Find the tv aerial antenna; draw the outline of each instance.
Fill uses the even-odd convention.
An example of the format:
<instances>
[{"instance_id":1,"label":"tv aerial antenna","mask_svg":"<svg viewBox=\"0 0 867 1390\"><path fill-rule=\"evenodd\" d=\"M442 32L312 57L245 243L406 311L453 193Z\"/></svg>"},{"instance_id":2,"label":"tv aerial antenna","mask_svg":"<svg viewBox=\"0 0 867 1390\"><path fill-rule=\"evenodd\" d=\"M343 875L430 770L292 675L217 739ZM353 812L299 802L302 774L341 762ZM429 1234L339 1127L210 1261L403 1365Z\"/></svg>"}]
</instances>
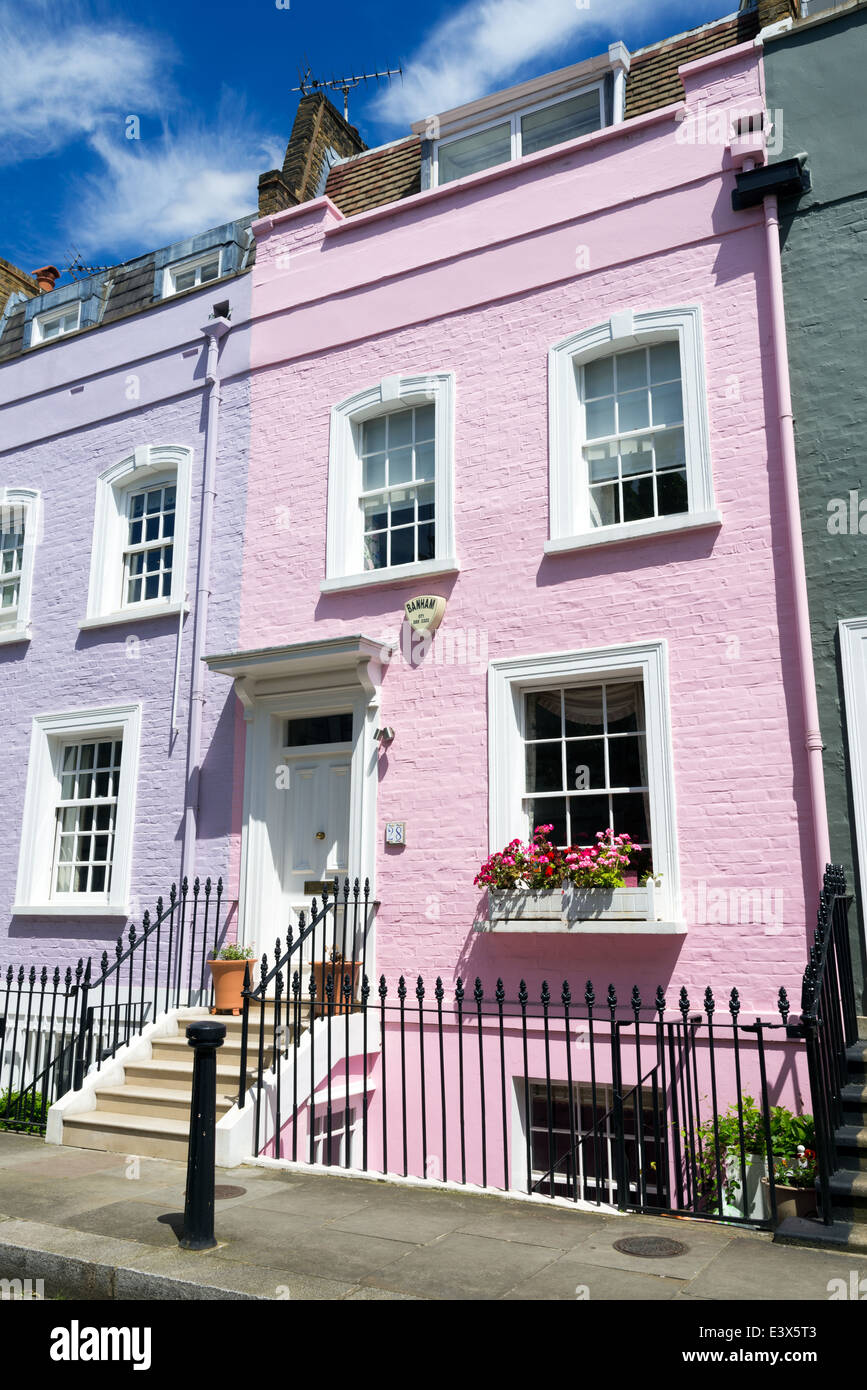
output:
<instances>
[{"instance_id":1,"label":"tv aerial antenna","mask_svg":"<svg viewBox=\"0 0 867 1390\"><path fill-rule=\"evenodd\" d=\"M389 82L393 77L402 76L402 68L383 70L378 70L372 73L347 75L328 79L318 79L313 76L309 63L305 61L304 69L299 69L299 86L291 88L305 96L320 90L334 90L343 92L344 120L348 121L348 93L363 83L384 81Z\"/></svg>"},{"instance_id":2,"label":"tv aerial antenna","mask_svg":"<svg viewBox=\"0 0 867 1390\"><path fill-rule=\"evenodd\" d=\"M104 265L90 265L85 263L79 250L75 246L66 253L65 271L70 275L72 279L78 281L111 268Z\"/></svg>"}]
</instances>

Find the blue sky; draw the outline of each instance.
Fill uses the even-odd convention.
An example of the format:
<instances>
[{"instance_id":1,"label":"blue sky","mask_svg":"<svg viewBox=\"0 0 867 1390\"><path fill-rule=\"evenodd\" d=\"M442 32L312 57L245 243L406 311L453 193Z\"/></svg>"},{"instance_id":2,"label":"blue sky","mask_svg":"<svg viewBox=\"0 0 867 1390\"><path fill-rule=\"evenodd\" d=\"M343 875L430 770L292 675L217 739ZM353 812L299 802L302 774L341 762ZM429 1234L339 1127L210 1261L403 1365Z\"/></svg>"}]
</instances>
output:
<instances>
[{"instance_id":1,"label":"blue sky","mask_svg":"<svg viewBox=\"0 0 867 1390\"><path fill-rule=\"evenodd\" d=\"M405 77L388 87L371 84L350 96L350 116L370 146L405 134L410 121L599 52L620 37L631 50L734 11L737 0L529 0L430 0L423 6L332 0L249 0L236 4L199 0L151 0L147 7L106 0L0 0L0 254L29 271L47 262L63 267L73 248L90 264L111 264L254 210L258 172L280 165L297 103L298 68L306 61L319 78L402 65Z\"/></svg>"}]
</instances>

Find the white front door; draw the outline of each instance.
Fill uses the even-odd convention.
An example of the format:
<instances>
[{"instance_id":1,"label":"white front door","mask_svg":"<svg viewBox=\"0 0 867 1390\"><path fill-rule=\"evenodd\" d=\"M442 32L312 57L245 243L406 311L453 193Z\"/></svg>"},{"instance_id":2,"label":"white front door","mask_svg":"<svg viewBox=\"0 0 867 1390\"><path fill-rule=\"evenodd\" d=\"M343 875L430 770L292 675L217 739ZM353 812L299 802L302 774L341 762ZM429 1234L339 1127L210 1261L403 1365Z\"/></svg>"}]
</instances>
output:
<instances>
[{"instance_id":1,"label":"white front door","mask_svg":"<svg viewBox=\"0 0 867 1390\"><path fill-rule=\"evenodd\" d=\"M323 883L339 879L341 888L349 871L352 740L352 712L331 715L295 717L287 720L283 755L287 772L283 888L293 915L303 908L309 911L312 896L321 899Z\"/></svg>"}]
</instances>

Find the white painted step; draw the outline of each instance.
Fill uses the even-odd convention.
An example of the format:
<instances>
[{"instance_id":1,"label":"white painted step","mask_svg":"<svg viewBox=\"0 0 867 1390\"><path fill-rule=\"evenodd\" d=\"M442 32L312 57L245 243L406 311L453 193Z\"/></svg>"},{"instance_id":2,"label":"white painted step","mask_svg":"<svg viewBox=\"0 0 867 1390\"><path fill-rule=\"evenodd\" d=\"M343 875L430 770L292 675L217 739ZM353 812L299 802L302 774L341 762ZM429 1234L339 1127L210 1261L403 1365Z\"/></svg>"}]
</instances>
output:
<instances>
[{"instance_id":1,"label":"white painted step","mask_svg":"<svg viewBox=\"0 0 867 1390\"><path fill-rule=\"evenodd\" d=\"M192 1086L178 1089L140 1086L126 1084L102 1089L96 1092L97 1112L108 1112L149 1117L189 1120ZM221 1094L218 1088L216 1100L217 1118L228 1112L234 1102L233 1097Z\"/></svg>"},{"instance_id":2,"label":"white painted step","mask_svg":"<svg viewBox=\"0 0 867 1390\"><path fill-rule=\"evenodd\" d=\"M188 1150L189 1120L138 1116L127 1113L104 1111L92 1111L67 1117L64 1122L63 1133L64 1145L150 1157L186 1159Z\"/></svg>"}]
</instances>

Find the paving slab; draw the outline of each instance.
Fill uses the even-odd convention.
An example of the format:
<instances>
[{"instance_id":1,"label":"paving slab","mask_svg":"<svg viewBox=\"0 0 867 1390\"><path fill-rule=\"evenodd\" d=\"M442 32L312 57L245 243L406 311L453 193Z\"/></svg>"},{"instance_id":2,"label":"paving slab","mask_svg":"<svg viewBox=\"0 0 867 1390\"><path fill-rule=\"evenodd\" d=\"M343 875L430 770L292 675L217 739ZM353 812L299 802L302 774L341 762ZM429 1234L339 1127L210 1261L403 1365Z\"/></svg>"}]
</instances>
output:
<instances>
[{"instance_id":1,"label":"paving slab","mask_svg":"<svg viewBox=\"0 0 867 1390\"><path fill-rule=\"evenodd\" d=\"M563 1256L520 1282L501 1297L505 1301L523 1301L566 1300L595 1302L602 1301L671 1301L689 1286L686 1280L663 1276L649 1270L645 1273L588 1263L578 1250Z\"/></svg>"},{"instance_id":2,"label":"paving slab","mask_svg":"<svg viewBox=\"0 0 867 1390\"><path fill-rule=\"evenodd\" d=\"M854 1260L852 1254L838 1255L802 1248L735 1238L717 1256L689 1285L689 1293L694 1297L737 1301L786 1299L791 1301L826 1300L830 1298L829 1284L832 1279L843 1278L847 1289ZM863 1262L858 1260L858 1270L863 1270Z\"/></svg>"},{"instance_id":3,"label":"paving slab","mask_svg":"<svg viewBox=\"0 0 867 1390\"><path fill-rule=\"evenodd\" d=\"M427 1299L468 1300L496 1299L528 1277L552 1262L552 1250L548 1248L451 1233L430 1244L413 1248L396 1265L362 1280L362 1284L382 1288L395 1288Z\"/></svg>"},{"instance_id":4,"label":"paving slab","mask_svg":"<svg viewBox=\"0 0 867 1390\"><path fill-rule=\"evenodd\" d=\"M562 1209L550 1210L534 1205L525 1206L508 1201L501 1200L473 1208L458 1227L461 1233L540 1246L549 1246L553 1249L567 1251L578 1245L583 1247L592 1233L611 1233L611 1239L628 1232L625 1227L621 1228L621 1218L592 1213L569 1212Z\"/></svg>"},{"instance_id":5,"label":"paving slab","mask_svg":"<svg viewBox=\"0 0 867 1390\"><path fill-rule=\"evenodd\" d=\"M118 1271L117 1296L132 1299L151 1299L156 1275L177 1285L176 1296L186 1301L198 1298L197 1287L204 1287L214 1291L211 1297L220 1289L227 1298L242 1296L279 1301L334 1301L342 1299L354 1289L353 1283L345 1280L332 1280L223 1259L221 1251L195 1252L176 1249L151 1251L131 1259L128 1267Z\"/></svg>"},{"instance_id":6,"label":"paving slab","mask_svg":"<svg viewBox=\"0 0 867 1390\"><path fill-rule=\"evenodd\" d=\"M73 1227L81 1231L107 1235L122 1233L125 1239L148 1245L176 1247L178 1238L176 1231L182 1225L183 1211L139 1201L115 1201L58 1219L55 1224L60 1227Z\"/></svg>"},{"instance_id":7,"label":"paving slab","mask_svg":"<svg viewBox=\"0 0 867 1390\"><path fill-rule=\"evenodd\" d=\"M306 1221L295 1216L284 1221L275 1220L274 1213L247 1206L227 1213L221 1218L217 1232L223 1258L251 1263L251 1247L255 1249L255 1262L294 1273L308 1273L327 1278L361 1282L365 1276L378 1272L415 1248L410 1243L336 1230L320 1221Z\"/></svg>"}]
</instances>

